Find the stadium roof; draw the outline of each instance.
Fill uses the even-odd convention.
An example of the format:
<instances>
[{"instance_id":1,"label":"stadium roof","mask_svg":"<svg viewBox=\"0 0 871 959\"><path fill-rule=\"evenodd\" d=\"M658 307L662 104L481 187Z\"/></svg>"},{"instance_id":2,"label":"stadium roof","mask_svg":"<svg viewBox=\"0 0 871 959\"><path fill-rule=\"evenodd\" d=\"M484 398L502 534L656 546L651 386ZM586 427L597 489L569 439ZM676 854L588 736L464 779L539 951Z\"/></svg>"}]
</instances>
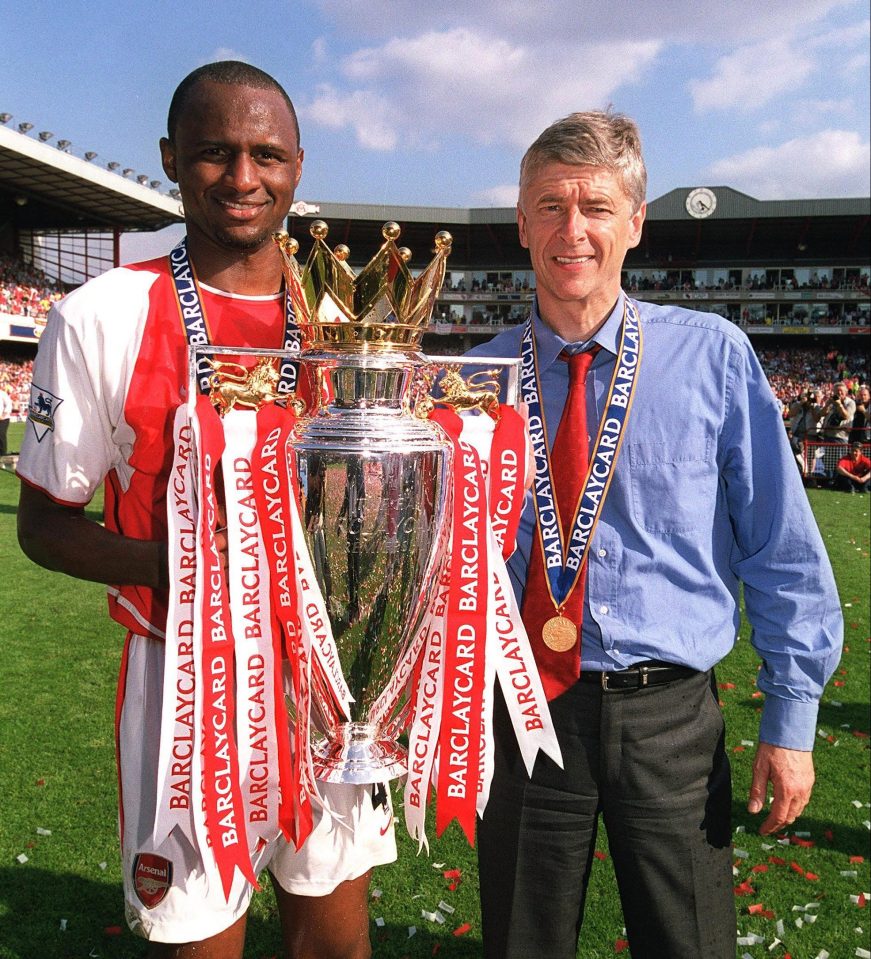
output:
<instances>
[{"instance_id":1,"label":"stadium roof","mask_svg":"<svg viewBox=\"0 0 871 959\"><path fill-rule=\"evenodd\" d=\"M11 225L17 230L64 230L77 231L88 229L155 230L184 220L180 202L140 183L127 181L121 176L13 130L0 125L0 225Z\"/></svg>"},{"instance_id":2,"label":"stadium roof","mask_svg":"<svg viewBox=\"0 0 871 959\"><path fill-rule=\"evenodd\" d=\"M788 200L759 200L726 186L707 187L716 196L716 207L711 214L699 219L688 213L687 202L693 188L677 188L649 202L642 240L637 249L629 251L625 268L722 265L732 262L806 263L868 264L871 198ZM514 208L463 208L324 203L306 205L330 225L329 244L345 243L350 247L352 263L371 257L381 240L381 225L391 219L402 225L401 243L412 249L414 266L427 262L436 230L447 229L455 238L448 269L506 270L529 268L528 253L519 245ZM304 254L308 251L310 215L290 217L287 230L300 241Z\"/></svg>"}]
</instances>

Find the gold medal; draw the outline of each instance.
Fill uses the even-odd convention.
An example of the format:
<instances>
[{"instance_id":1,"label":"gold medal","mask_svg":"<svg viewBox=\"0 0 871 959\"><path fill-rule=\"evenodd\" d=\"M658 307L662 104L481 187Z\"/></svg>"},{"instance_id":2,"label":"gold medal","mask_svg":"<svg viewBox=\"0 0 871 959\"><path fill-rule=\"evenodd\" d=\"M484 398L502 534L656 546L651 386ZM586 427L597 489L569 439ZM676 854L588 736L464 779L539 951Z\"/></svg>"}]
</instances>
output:
<instances>
[{"instance_id":1,"label":"gold medal","mask_svg":"<svg viewBox=\"0 0 871 959\"><path fill-rule=\"evenodd\" d=\"M564 652L573 648L577 642L577 627L570 619L558 614L546 621L542 629L542 640L548 648L556 652Z\"/></svg>"}]
</instances>

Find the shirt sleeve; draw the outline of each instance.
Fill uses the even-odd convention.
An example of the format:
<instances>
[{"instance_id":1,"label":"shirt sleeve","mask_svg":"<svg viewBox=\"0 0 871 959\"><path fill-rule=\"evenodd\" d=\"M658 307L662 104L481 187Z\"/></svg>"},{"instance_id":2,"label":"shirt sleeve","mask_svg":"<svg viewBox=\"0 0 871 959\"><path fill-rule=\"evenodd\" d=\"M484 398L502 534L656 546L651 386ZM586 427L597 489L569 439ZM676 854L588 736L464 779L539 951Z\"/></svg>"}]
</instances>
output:
<instances>
[{"instance_id":1,"label":"shirt sleeve","mask_svg":"<svg viewBox=\"0 0 871 959\"><path fill-rule=\"evenodd\" d=\"M112 443L113 425L121 417L121 409L114 409L113 392L108 386L112 371L121 366L118 356L111 363L103 348L102 338L95 329L83 336L81 324L70 322L60 308L52 307L34 365L30 409L17 470L21 478L63 504L77 506L87 504L114 463L117 453ZM101 368L108 374L101 377Z\"/></svg>"},{"instance_id":2,"label":"shirt sleeve","mask_svg":"<svg viewBox=\"0 0 871 959\"><path fill-rule=\"evenodd\" d=\"M763 661L757 685L766 694L759 739L774 745L803 750L813 749L819 699L839 660L843 637L843 621L833 573L768 383L747 341L731 350L725 418L718 455L723 486L734 531L732 568L744 586L745 610L752 629L751 642Z\"/></svg>"}]
</instances>

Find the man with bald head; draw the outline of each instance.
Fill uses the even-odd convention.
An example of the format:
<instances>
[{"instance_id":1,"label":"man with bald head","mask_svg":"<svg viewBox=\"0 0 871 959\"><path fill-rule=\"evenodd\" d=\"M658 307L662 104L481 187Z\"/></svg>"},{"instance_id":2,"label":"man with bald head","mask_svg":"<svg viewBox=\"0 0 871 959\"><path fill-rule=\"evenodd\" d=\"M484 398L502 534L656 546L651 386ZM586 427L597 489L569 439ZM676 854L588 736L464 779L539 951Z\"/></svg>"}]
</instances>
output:
<instances>
[{"instance_id":1,"label":"man with bald head","mask_svg":"<svg viewBox=\"0 0 871 959\"><path fill-rule=\"evenodd\" d=\"M188 333L168 257L111 271L85 284L52 310L35 365L30 418L18 468L22 482L18 537L27 556L46 568L109 585L110 613L128 631L119 686L117 735L121 804L121 837L127 917L130 927L150 941L151 959L241 959L252 884L237 871L228 898L178 829L158 843L152 836L155 815L168 581L166 498L173 451L173 413L186 400ZM171 255L194 278L195 296L212 344L280 349L295 334L272 232L282 228L303 169L296 114L287 93L269 74L241 62L220 62L193 71L179 86L170 105L167 136L159 142L164 171L181 191L188 237ZM371 867L396 858L390 798L369 788L328 784L321 790L335 817L315 815L314 831L298 852L280 836L261 845L252 864L255 873L268 869L277 898L287 957L363 959L371 954L368 935L368 886ZM83 509L105 481L106 526L87 520ZM226 547L225 534L216 532L217 544Z\"/></svg>"}]
</instances>

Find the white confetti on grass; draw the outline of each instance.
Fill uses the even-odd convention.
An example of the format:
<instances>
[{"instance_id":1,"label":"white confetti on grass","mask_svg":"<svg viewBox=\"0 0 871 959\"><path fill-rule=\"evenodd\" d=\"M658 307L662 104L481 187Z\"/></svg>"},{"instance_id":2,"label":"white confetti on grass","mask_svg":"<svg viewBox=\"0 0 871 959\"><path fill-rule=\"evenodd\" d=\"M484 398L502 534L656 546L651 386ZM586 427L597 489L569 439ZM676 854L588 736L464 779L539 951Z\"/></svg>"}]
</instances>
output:
<instances>
[{"instance_id":1,"label":"white confetti on grass","mask_svg":"<svg viewBox=\"0 0 871 959\"><path fill-rule=\"evenodd\" d=\"M408 937L409 939L416 935L417 931L417 927L413 925L408 927Z\"/></svg>"},{"instance_id":2,"label":"white confetti on grass","mask_svg":"<svg viewBox=\"0 0 871 959\"><path fill-rule=\"evenodd\" d=\"M52 836L52 831L48 829L45 829L41 827L36 827L36 834L40 836Z\"/></svg>"},{"instance_id":3,"label":"white confetti on grass","mask_svg":"<svg viewBox=\"0 0 871 959\"><path fill-rule=\"evenodd\" d=\"M22 865L28 862L29 860L26 854L22 853L15 858Z\"/></svg>"}]
</instances>

